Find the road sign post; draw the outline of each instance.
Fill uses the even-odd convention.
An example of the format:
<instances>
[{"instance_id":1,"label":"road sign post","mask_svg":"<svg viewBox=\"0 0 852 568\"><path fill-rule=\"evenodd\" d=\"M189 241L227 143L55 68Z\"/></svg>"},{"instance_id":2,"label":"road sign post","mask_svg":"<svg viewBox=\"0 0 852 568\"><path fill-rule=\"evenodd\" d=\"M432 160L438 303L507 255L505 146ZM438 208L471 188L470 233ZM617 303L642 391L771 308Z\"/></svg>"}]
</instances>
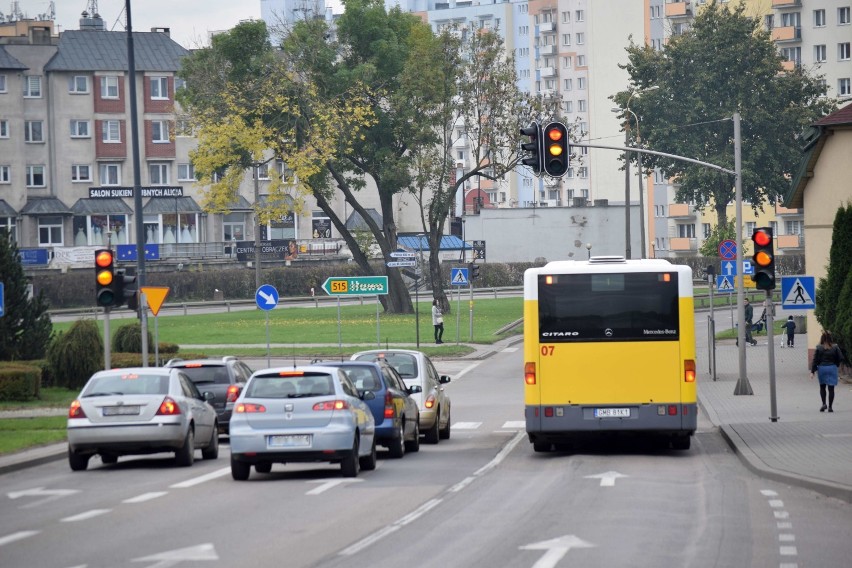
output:
<instances>
[{"instance_id":1,"label":"road sign post","mask_svg":"<svg viewBox=\"0 0 852 568\"><path fill-rule=\"evenodd\" d=\"M140 286L139 291L140 297L144 297L146 303L139 302L142 306L141 310L145 310L145 304L150 308L154 316L154 336L155 366L159 366L159 352L158 329L158 314L161 307L170 290L170 287L148 286Z\"/></svg>"},{"instance_id":2,"label":"road sign post","mask_svg":"<svg viewBox=\"0 0 852 568\"><path fill-rule=\"evenodd\" d=\"M262 284L256 291L256 303L258 308L265 311L266 321L267 356L267 365L271 368L270 342L269 319L269 311L273 309L277 306L279 299L279 294L277 290L274 286L267 284Z\"/></svg>"},{"instance_id":3,"label":"road sign post","mask_svg":"<svg viewBox=\"0 0 852 568\"><path fill-rule=\"evenodd\" d=\"M5 310L4 283L0 282L0 317L4 316L5 314Z\"/></svg>"},{"instance_id":4,"label":"road sign post","mask_svg":"<svg viewBox=\"0 0 852 568\"><path fill-rule=\"evenodd\" d=\"M321 287L328 294L337 297L338 315L338 347L342 350L341 309L340 296L376 296L377 308L376 316L377 334L377 343L380 343L379 318L378 295L388 295L388 276L369 276L367 277L328 277ZM392 256L400 253L391 253Z\"/></svg>"}]
</instances>

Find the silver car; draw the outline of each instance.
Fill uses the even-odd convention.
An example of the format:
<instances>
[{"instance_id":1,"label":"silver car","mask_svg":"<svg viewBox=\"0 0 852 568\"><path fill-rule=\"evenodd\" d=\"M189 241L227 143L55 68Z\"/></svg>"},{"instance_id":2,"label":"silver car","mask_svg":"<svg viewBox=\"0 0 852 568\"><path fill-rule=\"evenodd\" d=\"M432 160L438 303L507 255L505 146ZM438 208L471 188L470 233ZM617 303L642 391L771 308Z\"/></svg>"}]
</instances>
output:
<instances>
[{"instance_id":1,"label":"silver car","mask_svg":"<svg viewBox=\"0 0 852 568\"><path fill-rule=\"evenodd\" d=\"M194 460L195 449L201 447L203 459L216 459L219 452L217 414L208 402L213 393L201 393L192 381L179 369L140 367L102 371L94 374L70 406L67 424L68 456L71 469L77 471L86 470L91 456L99 454L103 463L112 464L122 455L174 452L177 466L191 466Z\"/></svg>"},{"instance_id":2,"label":"silver car","mask_svg":"<svg viewBox=\"0 0 852 568\"><path fill-rule=\"evenodd\" d=\"M351 360L366 361L385 361L397 371L407 387L420 386L422 391L411 395L417 401L420 412L420 430L423 434L427 443L437 444L440 439L449 439L451 431L451 401L444 389L444 385L450 382L451 378L446 375L439 375L429 357L420 351L400 349L386 349L357 352L351 356Z\"/></svg>"},{"instance_id":3,"label":"silver car","mask_svg":"<svg viewBox=\"0 0 852 568\"><path fill-rule=\"evenodd\" d=\"M229 427L232 478L241 481L248 479L252 465L258 473L270 473L273 463L304 462L322 462L339 463L344 477L356 477L359 469L372 470L376 467L375 421L365 401L375 397L369 390L361 395L342 369L320 366L264 369L254 373L236 401Z\"/></svg>"}]
</instances>

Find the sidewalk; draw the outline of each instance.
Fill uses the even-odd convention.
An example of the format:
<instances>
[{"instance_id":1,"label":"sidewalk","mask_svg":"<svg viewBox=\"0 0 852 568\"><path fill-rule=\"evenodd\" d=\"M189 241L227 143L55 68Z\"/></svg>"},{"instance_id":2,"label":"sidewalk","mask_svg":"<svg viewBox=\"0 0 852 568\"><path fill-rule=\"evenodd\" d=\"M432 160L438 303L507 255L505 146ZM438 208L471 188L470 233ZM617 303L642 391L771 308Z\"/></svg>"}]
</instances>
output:
<instances>
[{"instance_id":1,"label":"sidewalk","mask_svg":"<svg viewBox=\"0 0 852 568\"><path fill-rule=\"evenodd\" d=\"M841 382L836 388L835 413L820 413L819 387L816 380L811 380L807 366L807 347L804 343L804 336L796 336L800 344L794 348L775 348L775 369L777 421L770 421L770 387L766 338L760 338L758 346L747 346L747 376L753 395L734 395L739 376L737 348L732 341L719 341L716 347L717 381L710 377L706 346L698 346L699 402L701 409L722 434L747 467L762 476L782 482L805 487L852 503L852 385ZM65 459L66 444L56 444L0 457L0 474L51 460ZM491 345L472 345L476 350L462 359L483 359L509 346L516 346L523 340L519 335Z\"/></svg>"}]
</instances>

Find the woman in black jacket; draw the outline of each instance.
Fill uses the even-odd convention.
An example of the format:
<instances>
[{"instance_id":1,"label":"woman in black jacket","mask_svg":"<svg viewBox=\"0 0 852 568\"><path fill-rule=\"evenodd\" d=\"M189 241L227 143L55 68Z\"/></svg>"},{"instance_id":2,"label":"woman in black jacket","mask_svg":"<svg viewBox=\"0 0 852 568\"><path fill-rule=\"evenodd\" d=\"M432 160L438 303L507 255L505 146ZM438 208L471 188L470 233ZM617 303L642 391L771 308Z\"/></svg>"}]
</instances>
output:
<instances>
[{"instance_id":1,"label":"woman in black jacket","mask_svg":"<svg viewBox=\"0 0 852 568\"><path fill-rule=\"evenodd\" d=\"M821 336L820 342L815 351L811 367L811 379L817 374L820 386L820 395L822 402L820 412L824 412L827 408L829 412L833 412L833 403L835 395L835 387L838 382L838 368L845 360L839 346L835 344L830 332L824 331ZM828 404L826 407L826 391L828 391Z\"/></svg>"}]
</instances>

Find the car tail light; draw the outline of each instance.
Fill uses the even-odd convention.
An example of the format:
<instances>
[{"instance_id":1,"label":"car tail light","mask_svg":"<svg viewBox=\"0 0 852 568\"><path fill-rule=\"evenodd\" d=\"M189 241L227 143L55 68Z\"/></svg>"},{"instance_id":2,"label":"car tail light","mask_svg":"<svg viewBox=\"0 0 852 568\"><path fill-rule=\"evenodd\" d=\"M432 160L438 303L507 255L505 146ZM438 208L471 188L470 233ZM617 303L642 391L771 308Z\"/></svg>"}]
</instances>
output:
<instances>
[{"instance_id":1,"label":"car tail light","mask_svg":"<svg viewBox=\"0 0 852 568\"><path fill-rule=\"evenodd\" d=\"M393 399L392 395L390 391L386 391L385 397L384 418L395 418L395 408L393 404Z\"/></svg>"},{"instance_id":2,"label":"car tail light","mask_svg":"<svg viewBox=\"0 0 852 568\"><path fill-rule=\"evenodd\" d=\"M82 408L81 404L79 400L75 400L70 404L68 416L70 418L86 418L86 415Z\"/></svg>"},{"instance_id":3,"label":"car tail light","mask_svg":"<svg viewBox=\"0 0 852 568\"><path fill-rule=\"evenodd\" d=\"M181 414L180 408L176 401L170 397L165 397L158 410L156 415L177 415Z\"/></svg>"},{"instance_id":4,"label":"car tail light","mask_svg":"<svg viewBox=\"0 0 852 568\"><path fill-rule=\"evenodd\" d=\"M434 395L429 395L424 403L425 407L430 409L433 408L436 402L436 399Z\"/></svg>"},{"instance_id":5,"label":"car tail light","mask_svg":"<svg viewBox=\"0 0 852 568\"><path fill-rule=\"evenodd\" d=\"M696 380L696 368L694 360L684 360L684 378L685 382L690 383L694 383Z\"/></svg>"},{"instance_id":6,"label":"car tail light","mask_svg":"<svg viewBox=\"0 0 852 568\"><path fill-rule=\"evenodd\" d=\"M342 410L349 409L350 407L349 403L343 400L335 400L331 401L317 402L313 407L313 411L325 411Z\"/></svg>"},{"instance_id":7,"label":"car tail light","mask_svg":"<svg viewBox=\"0 0 852 568\"><path fill-rule=\"evenodd\" d=\"M259 404L249 403L239 403L235 408L235 413L262 413L266 412L265 406Z\"/></svg>"},{"instance_id":8,"label":"car tail light","mask_svg":"<svg viewBox=\"0 0 852 568\"><path fill-rule=\"evenodd\" d=\"M236 385L230 385L227 391L227 397L226 402L235 402L239 395L241 388Z\"/></svg>"},{"instance_id":9,"label":"car tail light","mask_svg":"<svg viewBox=\"0 0 852 568\"><path fill-rule=\"evenodd\" d=\"M533 362L526 362L524 370L524 380L527 385L536 385L536 364Z\"/></svg>"}]
</instances>

